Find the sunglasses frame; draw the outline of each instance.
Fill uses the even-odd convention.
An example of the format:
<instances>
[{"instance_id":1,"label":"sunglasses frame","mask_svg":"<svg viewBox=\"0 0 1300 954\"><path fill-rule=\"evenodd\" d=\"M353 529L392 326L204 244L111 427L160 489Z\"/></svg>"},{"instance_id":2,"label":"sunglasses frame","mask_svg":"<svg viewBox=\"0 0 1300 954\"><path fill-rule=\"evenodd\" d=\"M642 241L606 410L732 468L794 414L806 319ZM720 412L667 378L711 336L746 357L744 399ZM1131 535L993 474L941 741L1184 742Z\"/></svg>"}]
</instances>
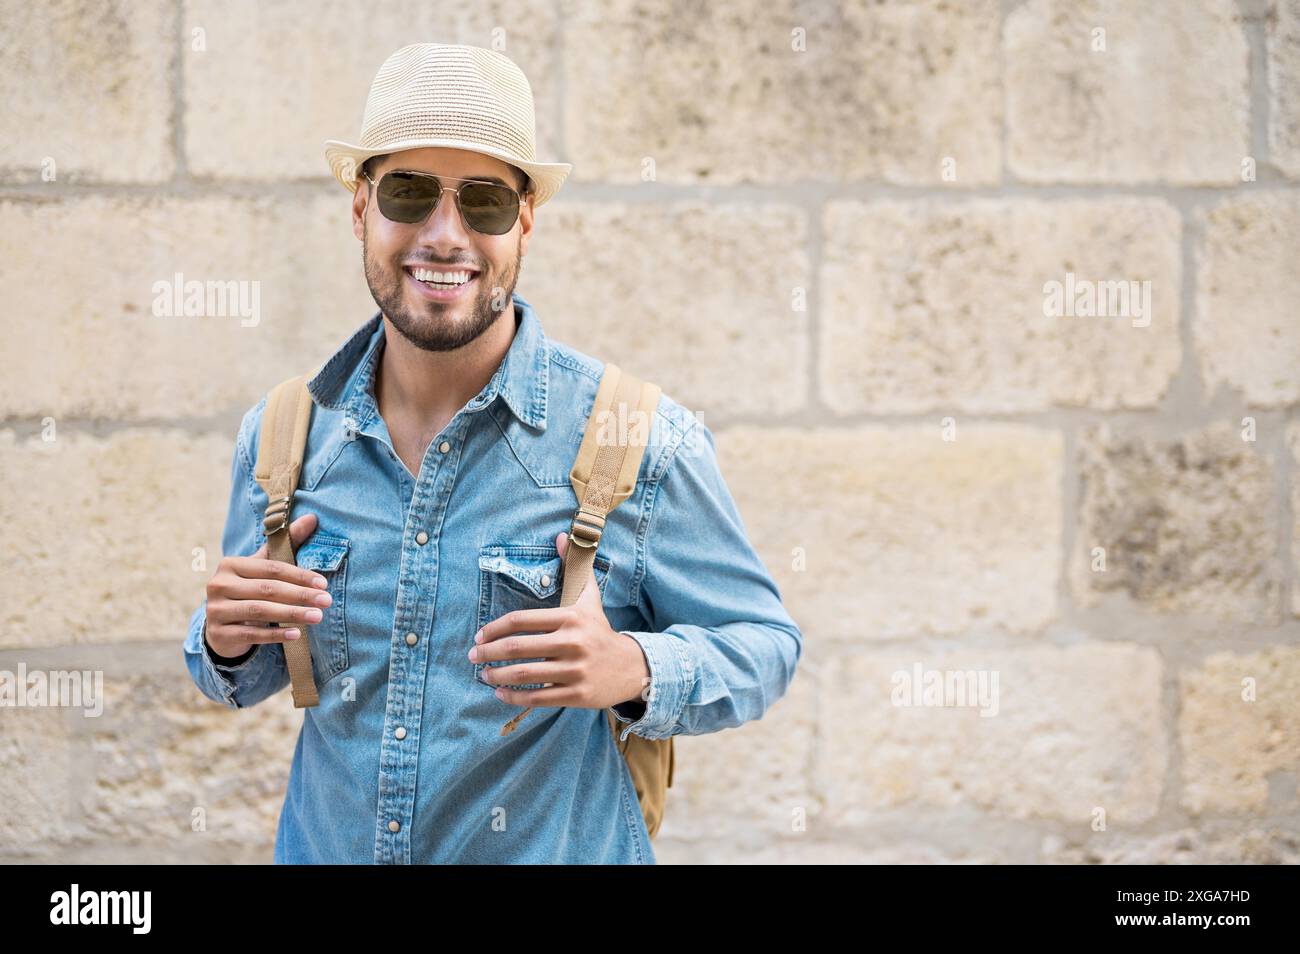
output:
<instances>
[{"instance_id":1,"label":"sunglasses frame","mask_svg":"<svg viewBox=\"0 0 1300 954\"><path fill-rule=\"evenodd\" d=\"M378 182L365 172L360 173L375 189L388 176L396 173L432 180L440 189L428 213L420 221L407 223L384 216L387 221L405 225L422 225L437 208L441 201L445 192L450 192L456 195L456 206L462 222L466 228L479 234L492 235L508 234L518 221L520 208L523 204L524 194L508 185L478 179L447 176L439 176L417 170L393 169L382 174ZM443 185L442 179L457 181L468 184L486 185L508 190L515 195L516 202L515 217L509 228L500 233L484 232L473 227L468 220L461 205L459 193L465 186L454 188ZM379 211L384 214L381 205Z\"/></svg>"}]
</instances>

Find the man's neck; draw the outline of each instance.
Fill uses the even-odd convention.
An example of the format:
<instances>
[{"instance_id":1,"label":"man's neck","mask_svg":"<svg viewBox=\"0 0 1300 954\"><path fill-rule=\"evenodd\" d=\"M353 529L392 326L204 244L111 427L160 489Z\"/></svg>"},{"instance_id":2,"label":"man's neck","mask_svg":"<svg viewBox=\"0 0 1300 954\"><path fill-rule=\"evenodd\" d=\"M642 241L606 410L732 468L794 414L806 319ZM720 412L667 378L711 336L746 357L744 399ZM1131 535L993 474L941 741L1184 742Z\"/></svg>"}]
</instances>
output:
<instances>
[{"instance_id":1,"label":"man's neck","mask_svg":"<svg viewBox=\"0 0 1300 954\"><path fill-rule=\"evenodd\" d=\"M506 356L517 330L518 320L511 308L510 317L499 320L470 344L453 351L427 351L416 346L399 333L385 315L384 341L375 384L376 404L385 421L397 415L414 424L418 430L440 431L443 425L484 388Z\"/></svg>"}]
</instances>

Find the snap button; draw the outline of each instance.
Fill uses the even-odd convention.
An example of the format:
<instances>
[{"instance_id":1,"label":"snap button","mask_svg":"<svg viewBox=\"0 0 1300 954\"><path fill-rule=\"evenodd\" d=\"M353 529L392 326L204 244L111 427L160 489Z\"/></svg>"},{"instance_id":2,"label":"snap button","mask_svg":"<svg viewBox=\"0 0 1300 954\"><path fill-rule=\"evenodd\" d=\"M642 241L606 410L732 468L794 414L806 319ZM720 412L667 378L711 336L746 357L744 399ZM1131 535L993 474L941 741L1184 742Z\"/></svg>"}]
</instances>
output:
<instances>
[{"instance_id":1,"label":"snap button","mask_svg":"<svg viewBox=\"0 0 1300 954\"><path fill-rule=\"evenodd\" d=\"M408 646L414 646L418 642L418 638L417 634L413 632L410 632L406 634L405 640Z\"/></svg>"},{"instance_id":2,"label":"snap button","mask_svg":"<svg viewBox=\"0 0 1300 954\"><path fill-rule=\"evenodd\" d=\"M416 536L416 540L419 545L423 545L427 543L428 539L427 533L421 530Z\"/></svg>"},{"instance_id":3,"label":"snap button","mask_svg":"<svg viewBox=\"0 0 1300 954\"><path fill-rule=\"evenodd\" d=\"M346 416L343 421L343 426L345 434L345 439L351 441L356 439L357 435L357 423L355 419L350 416Z\"/></svg>"},{"instance_id":4,"label":"snap button","mask_svg":"<svg viewBox=\"0 0 1300 954\"><path fill-rule=\"evenodd\" d=\"M540 581L542 586L546 587L550 585L551 579L548 574L543 574Z\"/></svg>"},{"instance_id":5,"label":"snap button","mask_svg":"<svg viewBox=\"0 0 1300 954\"><path fill-rule=\"evenodd\" d=\"M395 820L390 820L388 824L388 829L392 832L396 832L400 831L400 823Z\"/></svg>"},{"instance_id":6,"label":"snap button","mask_svg":"<svg viewBox=\"0 0 1300 954\"><path fill-rule=\"evenodd\" d=\"M440 452L445 453L449 451L450 447L450 443L444 440L439 446Z\"/></svg>"},{"instance_id":7,"label":"snap button","mask_svg":"<svg viewBox=\"0 0 1300 954\"><path fill-rule=\"evenodd\" d=\"M396 739L401 740L405 738L407 734L407 730L403 727L399 727L395 730L394 735Z\"/></svg>"}]
</instances>

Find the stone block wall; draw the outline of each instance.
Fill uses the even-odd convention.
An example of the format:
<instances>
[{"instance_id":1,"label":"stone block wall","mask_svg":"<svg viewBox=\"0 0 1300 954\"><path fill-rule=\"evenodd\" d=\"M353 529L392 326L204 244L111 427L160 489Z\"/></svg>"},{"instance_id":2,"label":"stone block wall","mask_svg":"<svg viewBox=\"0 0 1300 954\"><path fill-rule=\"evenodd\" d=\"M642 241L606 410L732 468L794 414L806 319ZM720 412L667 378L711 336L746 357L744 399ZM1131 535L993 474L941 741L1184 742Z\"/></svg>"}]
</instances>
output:
<instances>
[{"instance_id":1,"label":"stone block wall","mask_svg":"<svg viewBox=\"0 0 1300 954\"><path fill-rule=\"evenodd\" d=\"M279 379L315 367L373 312L344 193L327 173L321 141L356 136L369 80L389 51L421 39L496 47L525 69L537 97L538 155L574 163L570 181L540 213L519 286L551 336L652 379L708 423L746 526L806 638L798 677L764 720L711 736L678 738L677 775L656 849L661 862L1292 862L1300 854L1300 0L1013 0L683 4L672 0L511 0L459 6L234 0L0 2L0 299L6 304L0 346L0 670L96 670L104 675L102 716L59 707L0 707L0 861L267 862L300 718L286 693L237 714L200 697L182 663L179 641L219 558L233 440L242 413ZM157 317L154 285L177 277L258 283L257 317ZM926 694L937 679L971 695Z\"/></svg>"}]
</instances>

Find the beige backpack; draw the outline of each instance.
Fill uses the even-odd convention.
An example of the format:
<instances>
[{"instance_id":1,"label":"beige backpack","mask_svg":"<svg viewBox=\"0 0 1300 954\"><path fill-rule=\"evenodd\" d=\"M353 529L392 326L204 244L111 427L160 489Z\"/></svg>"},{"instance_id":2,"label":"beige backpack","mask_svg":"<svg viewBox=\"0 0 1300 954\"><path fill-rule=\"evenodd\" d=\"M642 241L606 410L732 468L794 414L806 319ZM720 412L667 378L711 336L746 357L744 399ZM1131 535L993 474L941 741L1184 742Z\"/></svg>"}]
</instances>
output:
<instances>
[{"instance_id":1,"label":"beige backpack","mask_svg":"<svg viewBox=\"0 0 1300 954\"><path fill-rule=\"evenodd\" d=\"M616 365L606 364L570 478L579 504L572 523L562 576L561 607L574 603L585 582L592 579L595 556L608 514L632 494L662 389L621 371ZM308 376L300 375L282 382L270 391L262 418L255 478L269 498L264 523L269 558L296 564L288 530L293 498L300 476L313 404L307 385ZM607 708L606 715L614 740L629 768L650 837L658 833L674 768L673 738L650 740L630 733L625 741L619 741L619 722ZM283 642L295 708L318 706L319 698L311 666L310 626L305 626L303 639ZM509 734L531 709L527 707L503 726L501 735ZM618 438L612 442L602 438L610 433L611 421ZM644 427L623 427L623 422L645 421Z\"/></svg>"}]
</instances>

